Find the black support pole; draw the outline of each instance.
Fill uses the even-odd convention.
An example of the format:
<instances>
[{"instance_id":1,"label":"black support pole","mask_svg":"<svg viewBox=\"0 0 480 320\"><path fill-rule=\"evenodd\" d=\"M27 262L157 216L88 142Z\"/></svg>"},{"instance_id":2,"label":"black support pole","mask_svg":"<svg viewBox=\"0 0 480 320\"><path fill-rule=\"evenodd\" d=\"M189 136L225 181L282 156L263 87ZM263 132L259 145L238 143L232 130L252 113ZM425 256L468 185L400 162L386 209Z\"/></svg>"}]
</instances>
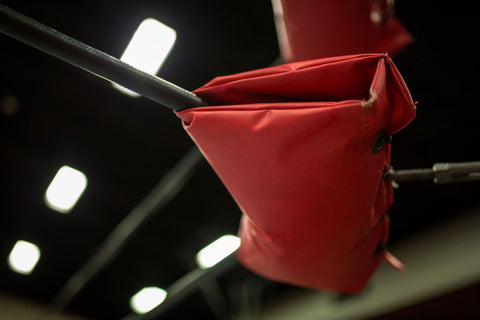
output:
<instances>
[{"instance_id":1,"label":"black support pole","mask_svg":"<svg viewBox=\"0 0 480 320\"><path fill-rule=\"evenodd\" d=\"M124 62L101 51L87 45L40 23L5 6L0 3L0 32L66 62L107 80L114 82L139 94L161 105L176 111L180 111L184 109L207 105L204 101L193 93L167 81L139 70Z\"/></svg>"}]
</instances>

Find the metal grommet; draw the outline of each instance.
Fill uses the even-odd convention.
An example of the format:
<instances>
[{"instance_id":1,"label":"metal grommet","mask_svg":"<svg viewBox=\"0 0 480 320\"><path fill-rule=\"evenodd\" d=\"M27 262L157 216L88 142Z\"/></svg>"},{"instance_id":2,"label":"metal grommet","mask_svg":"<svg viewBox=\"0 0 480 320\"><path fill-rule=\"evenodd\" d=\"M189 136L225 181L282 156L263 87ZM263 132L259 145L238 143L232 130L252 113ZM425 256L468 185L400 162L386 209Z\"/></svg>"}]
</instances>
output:
<instances>
[{"instance_id":1,"label":"metal grommet","mask_svg":"<svg viewBox=\"0 0 480 320\"><path fill-rule=\"evenodd\" d=\"M386 145L391 143L392 137L388 135L386 131L380 131L375 137L372 144L372 151L374 154L378 154L383 148Z\"/></svg>"}]
</instances>

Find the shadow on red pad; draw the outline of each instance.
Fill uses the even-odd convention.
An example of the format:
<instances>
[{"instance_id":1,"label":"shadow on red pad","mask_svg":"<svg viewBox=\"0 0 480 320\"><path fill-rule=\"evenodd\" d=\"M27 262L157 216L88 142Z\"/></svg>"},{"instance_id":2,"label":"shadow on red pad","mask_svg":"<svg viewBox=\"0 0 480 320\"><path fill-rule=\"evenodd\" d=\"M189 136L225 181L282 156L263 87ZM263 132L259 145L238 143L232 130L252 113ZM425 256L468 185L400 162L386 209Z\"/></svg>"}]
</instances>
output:
<instances>
[{"instance_id":1,"label":"shadow on red pad","mask_svg":"<svg viewBox=\"0 0 480 320\"><path fill-rule=\"evenodd\" d=\"M176 114L183 120L184 127L218 175L243 212L239 234L243 242L237 253L240 262L251 271L270 279L299 286L346 292L359 292L364 288L386 251L389 228L388 208L394 203L391 183L382 179L389 168L391 148L388 137L405 127L415 116L415 105L401 76L391 59L385 54L359 54L299 62L217 78L194 92L211 106L189 109Z\"/></svg>"}]
</instances>

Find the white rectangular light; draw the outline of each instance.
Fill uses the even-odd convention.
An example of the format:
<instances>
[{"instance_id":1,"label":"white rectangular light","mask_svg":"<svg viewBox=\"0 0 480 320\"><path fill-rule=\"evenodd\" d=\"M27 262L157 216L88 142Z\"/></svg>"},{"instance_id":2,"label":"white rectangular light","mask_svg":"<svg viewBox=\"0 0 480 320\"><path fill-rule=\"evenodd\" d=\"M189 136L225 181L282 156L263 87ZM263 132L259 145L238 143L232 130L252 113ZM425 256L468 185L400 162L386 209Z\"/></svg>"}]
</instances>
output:
<instances>
[{"instance_id":1,"label":"white rectangular light","mask_svg":"<svg viewBox=\"0 0 480 320\"><path fill-rule=\"evenodd\" d=\"M132 37L126 49L120 59L138 69L150 74L155 75L160 69L165 60L169 54L176 40L176 31L162 23L152 18L148 18L141 23ZM139 95L119 85L114 83L114 87L131 96L137 96Z\"/></svg>"},{"instance_id":2,"label":"white rectangular light","mask_svg":"<svg viewBox=\"0 0 480 320\"><path fill-rule=\"evenodd\" d=\"M14 246L8 258L8 263L11 269L16 272L27 275L31 273L35 267L40 257L40 251L38 247L34 244L23 240L18 240Z\"/></svg>"},{"instance_id":3,"label":"white rectangular light","mask_svg":"<svg viewBox=\"0 0 480 320\"><path fill-rule=\"evenodd\" d=\"M207 246L198 252L196 256L196 260L197 264L200 268L205 269L209 268L215 265L221 261L229 255L237 250L240 245L240 238L233 235L224 235Z\"/></svg>"},{"instance_id":4,"label":"white rectangular light","mask_svg":"<svg viewBox=\"0 0 480 320\"><path fill-rule=\"evenodd\" d=\"M62 213L67 213L71 211L80 197L83 193L87 185L87 178L82 172L68 166L62 166L57 173L47 189L44 197L46 205L55 210Z\"/></svg>"},{"instance_id":5,"label":"white rectangular light","mask_svg":"<svg viewBox=\"0 0 480 320\"><path fill-rule=\"evenodd\" d=\"M157 287L146 287L141 290L131 297L130 302L130 306L134 312L139 314L143 314L148 312L156 307L162 303L166 299L167 293L165 290Z\"/></svg>"}]
</instances>

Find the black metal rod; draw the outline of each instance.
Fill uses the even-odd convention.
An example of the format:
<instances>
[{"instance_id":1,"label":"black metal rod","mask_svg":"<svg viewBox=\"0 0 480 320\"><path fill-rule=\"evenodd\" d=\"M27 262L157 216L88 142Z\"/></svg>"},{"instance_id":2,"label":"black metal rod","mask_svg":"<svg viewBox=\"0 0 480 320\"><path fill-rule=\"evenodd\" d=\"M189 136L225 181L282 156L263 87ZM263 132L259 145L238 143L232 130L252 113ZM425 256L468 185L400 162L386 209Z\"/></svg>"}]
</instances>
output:
<instances>
[{"instance_id":1,"label":"black metal rod","mask_svg":"<svg viewBox=\"0 0 480 320\"><path fill-rule=\"evenodd\" d=\"M168 108L179 111L189 108L207 105L204 101L193 93L167 81L139 70L120 60L57 31L9 8L0 3L0 32L66 62L107 80L114 82Z\"/></svg>"},{"instance_id":2,"label":"black metal rod","mask_svg":"<svg viewBox=\"0 0 480 320\"><path fill-rule=\"evenodd\" d=\"M387 174L384 178L386 180L392 180L396 182L417 181L432 180L435 176L435 172L431 169L418 169L398 170L392 171Z\"/></svg>"},{"instance_id":3,"label":"black metal rod","mask_svg":"<svg viewBox=\"0 0 480 320\"><path fill-rule=\"evenodd\" d=\"M433 180L436 184L441 184L459 182L476 181L480 180L480 161L475 162L442 163L435 163L432 168L420 169L398 170L391 170L383 179L397 182L412 181Z\"/></svg>"}]
</instances>

